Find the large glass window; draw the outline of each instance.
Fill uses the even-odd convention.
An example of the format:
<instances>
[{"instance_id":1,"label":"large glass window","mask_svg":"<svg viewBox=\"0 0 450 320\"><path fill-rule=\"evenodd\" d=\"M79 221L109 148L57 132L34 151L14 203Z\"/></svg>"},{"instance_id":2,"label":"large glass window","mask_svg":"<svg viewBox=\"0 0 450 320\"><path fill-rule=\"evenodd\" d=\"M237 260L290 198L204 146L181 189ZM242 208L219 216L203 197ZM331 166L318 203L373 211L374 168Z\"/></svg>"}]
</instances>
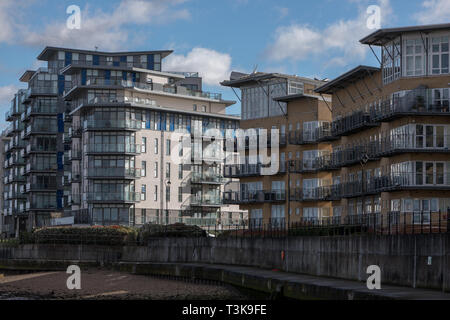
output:
<instances>
[{"instance_id":1,"label":"large glass window","mask_svg":"<svg viewBox=\"0 0 450 320\"><path fill-rule=\"evenodd\" d=\"M431 64L432 74L445 74L449 73L449 37L448 36L444 37L431 37Z\"/></svg>"}]
</instances>

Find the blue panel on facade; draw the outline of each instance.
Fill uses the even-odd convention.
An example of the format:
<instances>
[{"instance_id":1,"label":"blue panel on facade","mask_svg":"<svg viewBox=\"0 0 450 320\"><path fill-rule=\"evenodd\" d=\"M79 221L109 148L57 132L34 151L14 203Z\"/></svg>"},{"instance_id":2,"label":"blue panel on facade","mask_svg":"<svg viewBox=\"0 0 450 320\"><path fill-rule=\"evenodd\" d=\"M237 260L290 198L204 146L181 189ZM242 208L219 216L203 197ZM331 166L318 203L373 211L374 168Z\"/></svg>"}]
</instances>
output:
<instances>
[{"instance_id":1,"label":"blue panel on facade","mask_svg":"<svg viewBox=\"0 0 450 320\"><path fill-rule=\"evenodd\" d=\"M190 134L191 132L191 119L188 115L187 124L187 130Z\"/></svg>"},{"instance_id":2,"label":"blue panel on facade","mask_svg":"<svg viewBox=\"0 0 450 320\"><path fill-rule=\"evenodd\" d=\"M93 65L99 65L99 62L100 60L98 55L94 55L93 58Z\"/></svg>"},{"instance_id":3,"label":"blue panel on facade","mask_svg":"<svg viewBox=\"0 0 450 320\"><path fill-rule=\"evenodd\" d=\"M63 203L64 191L62 190L57 190L57 203L58 209L62 209L63 207Z\"/></svg>"},{"instance_id":4,"label":"blue panel on facade","mask_svg":"<svg viewBox=\"0 0 450 320\"><path fill-rule=\"evenodd\" d=\"M161 113L156 113L155 116L155 121L157 121L157 130L161 130L161 121L162 123L161 119L162 117Z\"/></svg>"},{"instance_id":5,"label":"blue panel on facade","mask_svg":"<svg viewBox=\"0 0 450 320\"><path fill-rule=\"evenodd\" d=\"M64 133L64 121L63 114L58 114L57 118L58 122L58 132L60 133Z\"/></svg>"},{"instance_id":6,"label":"blue panel on facade","mask_svg":"<svg viewBox=\"0 0 450 320\"><path fill-rule=\"evenodd\" d=\"M127 81L127 73L126 72L122 72L122 79L125 81Z\"/></svg>"},{"instance_id":7,"label":"blue panel on facade","mask_svg":"<svg viewBox=\"0 0 450 320\"><path fill-rule=\"evenodd\" d=\"M113 64L113 66L118 67L120 66L120 62L118 61L114 61Z\"/></svg>"},{"instance_id":8,"label":"blue panel on facade","mask_svg":"<svg viewBox=\"0 0 450 320\"><path fill-rule=\"evenodd\" d=\"M146 125L146 129L151 129L151 123L150 119L151 119L150 111L148 110L147 109L146 116L146 120L147 118Z\"/></svg>"},{"instance_id":9,"label":"blue panel on facade","mask_svg":"<svg viewBox=\"0 0 450 320\"><path fill-rule=\"evenodd\" d=\"M174 114L171 114L170 117L170 131L174 131L175 123L175 118Z\"/></svg>"},{"instance_id":10,"label":"blue panel on facade","mask_svg":"<svg viewBox=\"0 0 450 320\"><path fill-rule=\"evenodd\" d=\"M81 72L81 83L82 85L86 85L87 73L86 69L82 69Z\"/></svg>"},{"instance_id":11,"label":"blue panel on facade","mask_svg":"<svg viewBox=\"0 0 450 320\"><path fill-rule=\"evenodd\" d=\"M154 70L154 56L155 55L151 54L147 56L147 69L152 70Z\"/></svg>"},{"instance_id":12,"label":"blue panel on facade","mask_svg":"<svg viewBox=\"0 0 450 320\"><path fill-rule=\"evenodd\" d=\"M63 95L65 87L65 76L63 75L58 75L58 93L59 95Z\"/></svg>"},{"instance_id":13,"label":"blue panel on facade","mask_svg":"<svg viewBox=\"0 0 450 320\"><path fill-rule=\"evenodd\" d=\"M58 170L64 170L63 158L64 154L63 152L58 152L57 155L57 160Z\"/></svg>"},{"instance_id":14,"label":"blue panel on facade","mask_svg":"<svg viewBox=\"0 0 450 320\"><path fill-rule=\"evenodd\" d=\"M72 62L72 53L70 52L66 52L65 55L65 66L67 66L71 64Z\"/></svg>"},{"instance_id":15,"label":"blue panel on facade","mask_svg":"<svg viewBox=\"0 0 450 320\"><path fill-rule=\"evenodd\" d=\"M136 73L132 73L132 80L134 84L136 81Z\"/></svg>"},{"instance_id":16,"label":"blue panel on facade","mask_svg":"<svg viewBox=\"0 0 450 320\"><path fill-rule=\"evenodd\" d=\"M162 131L166 131L166 115L165 113L161 113L161 129Z\"/></svg>"},{"instance_id":17,"label":"blue panel on facade","mask_svg":"<svg viewBox=\"0 0 450 320\"><path fill-rule=\"evenodd\" d=\"M105 70L105 80L110 80L111 76L111 71L109 70Z\"/></svg>"},{"instance_id":18,"label":"blue panel on facade","mask_svg":"<svg viewBox=\"0 0 450 320\"><path fill-rule=\"evenodd\" d=\"M121 56L120 59L121 64L122 63L126 63L127 61L127 57L125 56Z\"/></svg>"}]
</instances>

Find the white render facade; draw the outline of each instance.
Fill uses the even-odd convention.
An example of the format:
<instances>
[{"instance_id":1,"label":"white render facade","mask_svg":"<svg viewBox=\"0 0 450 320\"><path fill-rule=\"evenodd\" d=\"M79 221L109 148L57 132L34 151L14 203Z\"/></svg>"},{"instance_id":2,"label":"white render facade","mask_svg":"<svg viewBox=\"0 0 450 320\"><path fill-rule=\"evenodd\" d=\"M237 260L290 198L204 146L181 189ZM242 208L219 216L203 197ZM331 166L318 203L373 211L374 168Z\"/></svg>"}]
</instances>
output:
<instances>
[{"instance_id":1,"label":"white render facade","mask_svg":"<svg viewBox=\"0 0 450 320\"><path fill-rule=\"evenodd\" d=\"M38 60L48 61L48 70L28 71L21 80L29 83L29 91L36 95L28 99L38 99L41 93L54 98L49 104L57 104L57 112L49 114L43 109L35 110L35 103L26 104L22 114L11 120L24 119L23 136L24 173L28 174L24 190L29 193L25 207L27 229L51 225L87 224L92 225L141 225L147 223L163 224L180 222L205 227L217 225L225 229L246 223L247 215L236 206L222 204L222 194L225 184L233 182L223 177L224 158L233 155L224 153L225 140L205 137L207 129L235 131L239 125L239 117L227 115L226 108L235 102L223 100L220 94L201 92L201 79L196 73L160 72L163 60L172 51L158 51L111 53L48 47L39 55ZM53 83L50 90L36 90L32 83L43 71ZM27 147L40 139L40 144L48 138L56 140L56 149L52 140L50 148ZM193 149L203 155L203 161L193 164L189 155ZM40 125L46 122L51 129L34 131L35 123ZM200 140L193 139L196 131L200 132ZM181 163L177 160L182 153L185 160ZM40 208L33 208L33 203L40 203ZM44 154L27 154L35 150ZM52 180L42 180L47 174ZM184 137L184 142L179 145L180 137ZM33 189L37 182L41 187Z\"/></svg>"}]
</instances>

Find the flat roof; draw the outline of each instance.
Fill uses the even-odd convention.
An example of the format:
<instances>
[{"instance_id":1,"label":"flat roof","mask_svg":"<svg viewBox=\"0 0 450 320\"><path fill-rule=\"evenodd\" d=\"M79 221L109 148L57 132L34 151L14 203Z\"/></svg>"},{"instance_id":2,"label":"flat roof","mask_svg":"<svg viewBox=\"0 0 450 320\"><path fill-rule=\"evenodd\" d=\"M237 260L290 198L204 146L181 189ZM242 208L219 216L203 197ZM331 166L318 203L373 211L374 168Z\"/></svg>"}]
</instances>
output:
<instances>
[{"instance_id":1,"label":"flat roof","mask_svg":"<svg viewBox=\"0 0 450 320\"><path fill-rule=\"evenodd\" d=\"M429 25L415 26L392 28L388 28L380 29L372 33L360 40L360 43L364 44L371 45L381 46L390 41L396 38L402 34L414 32L424 32L424 33L441 30L450 30L450 22L445 24L435 24Z\"/></svg>"},{"instance_id":2,"label":"flat roof","mask_svg":"<svg viewBox=\"0 0 450 320\"><path fill-rule=\"evenodd\" d=\"M375 72L379 72L381 68L370 66L361 65L345 73L315 90L315 92L325 94L331 94L340 89L344 88L358 80L359 80Z\"/></svg>"},{"instance_id":3,"label":"flat roof","mask_svg":"<svg viewBox=\"0 0 450 320\"><path fill-rule=\"evenodd\" d=\"M47 46L39 55L37 59L44 61L48 61L51 55L59 51L66 51L76 53L88 54L97 55L118 56L131 55L136 55L157 54L161 54L161 57L164 58L173 53L173 50L168 50L146 51L142 51L120 52L109 52L90 50L77 49L69 48L55 47Z\"/></svg>"},{"instance_id":4,"label":"flat roof","mask_svg":"<svg viewBox=\"0 0 450 320\"><path fill-rule=\"evenodd\" d=\"M239 88L245 85L249 85L256 84L260 81L275 79L279 78L280 79L287 79L300 81L315 84L320 84L324 83L323 81L311 79L309 78L277 73L271 73L259 72L251 74L245 74L237 72L233 72L232 75L235 74L241 75L241 77L233 79L221 81L221 85L223 86Z\"/></svg>"}]
</instances>

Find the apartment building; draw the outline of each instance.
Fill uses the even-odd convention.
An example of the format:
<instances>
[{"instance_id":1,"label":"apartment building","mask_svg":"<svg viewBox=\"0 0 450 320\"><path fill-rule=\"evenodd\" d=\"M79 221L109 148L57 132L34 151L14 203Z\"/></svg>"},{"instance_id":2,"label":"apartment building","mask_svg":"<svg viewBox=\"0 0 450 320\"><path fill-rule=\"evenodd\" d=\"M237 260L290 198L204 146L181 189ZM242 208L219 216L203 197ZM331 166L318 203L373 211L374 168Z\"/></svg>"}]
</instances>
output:
<instances>
[{"instance_id":1,"label":"apartment building","mask_svg":"<svg viewBox=\"0 0 450 320\"><path fill-rule=\"evenodd\" d=\"M223 100L221 95L202 91L202 82L198 73L162 72L163 60L173 51L117 52L104 52L48 47L37 58L48 63L48 68L25 72L20 81L28 83L28 89L19 91L6 117L11 124L7 131L13 143L6 153L5 168L7 172L18 173L21 180L13 185L7 185L16 197L5 201L5 212L21 217L20 229L54 225L88 224L93 225L139 225L151 222L164 223L182 222L204 226L219 224L225 228L238 224L245 224L246 214L236 206L223 205L221 194L225 184L230 181L223 176L224 159L229 155L224 152L224 138L209 135L209 131L237 130L240 117L226 115L226 108L235 102Z\"/></svg>"},{"instance_id":2,"label":"apartment building","mask_svg":"<svg viewBox=\"0 0 450 320\"><path fill-rule=\"evenodd\" d=\"M241 150L241 156L236 163L225 165L225 177L241 179L239 185L229 186L224 194L224 202L238 205L249 212L251 227L266 224L277 226L284 225L291 218L314 215L318 210L327 216L331 210L331 204L323 201L313 192L315 187L331 184L331 173L318 172L315 163L316 158L331 150L331 143L322 143L325 131L318 135L318 129L331 130L331 112L326 103L331 103L330 97L323 98L313 91L325 82L296 76L260 72L249 75L233 72L229 80L222 82L222 85L240 89L242 94L242 119L240 127L244 130L255 129L254 133L246 131L245 151ZM273 129L277 129L279 134L279 161L276 165L277 173L273 175L262 175L262 169L273 164L263 164L262 154L272 155L271 140ZM266 129L268 138L267 149L260 148L261 129ZM256 142L259 153L257 157L252 151L256 146L251 143L252 135L257 135ZM291 202L287 199L292 192Z\"/></svg>"},{"instance_id":3,"label":"apartment building","mask_svg":"<svg viewBox=\"0 0 450 320\"><path fill-rule=\"evenodd\" d=\"M5 195L4 192L5 188L5 184L0 180L0 238L6 238L8 233L14 232L9 228L14 225L10 223L9 219L5 219L4 208ZM9 139L6 135L6 130L0 137L0 150L5 150L9 149ZM5 159L5 153L0 151L0 164L3 164ZM0 165L0 177L4 177L4 170L3 165Z\"/></svg>"},{"instance_id":4,"label":"apartment building","mask_svg":"<svg viewBox=\"0 0 450 320\"><path fill-rule=\"evenodd\" d=\"M226 176L242 178L238 190L230 190L224 194L226 203L236 203L249 210L251 224L267 223L273 226L289 222L358 221L365 216L374 216L377 224L383 216L384 223L407 226L440 223L440 216L450 208L450 161L449 50L450 24L379 29L361 40L361 44L380 48L380 67L358 66L331 81L321 82L308 80L303 82L303 91L296 94L288 89L286 96L273 96L270 84L263 83L274 76L266 74L236 75L222 85L241 89L243 108L241 128L280 128L280 171L275 175L260 177L262 165L239 164L226 166Z\"/></svg>"},{"instance_id":5,"label":"apartment building","mask_svg":"<svg viewBox=\"0 0 450 320\"><path fill-rule=\"evenodd\" d=\"M369 214L384 214L385 223L411 225L440 223L440 213L446 213L450 205L450 130L449 87L450 82L449 65L449 50L450 24L386 29L381 29L360 40L362 44L381 48L380 68L359 66L322 86L315 92L333 95L332 109L333 113L332 135L338 140L332 141L332 153L322 158L323 170L332 169L334 189L341 195L332 202L333 214L336 218L342 215L358 217ZM399 221L401 213L410 213L409 217Z\"/></svg>"}]
</instances>

